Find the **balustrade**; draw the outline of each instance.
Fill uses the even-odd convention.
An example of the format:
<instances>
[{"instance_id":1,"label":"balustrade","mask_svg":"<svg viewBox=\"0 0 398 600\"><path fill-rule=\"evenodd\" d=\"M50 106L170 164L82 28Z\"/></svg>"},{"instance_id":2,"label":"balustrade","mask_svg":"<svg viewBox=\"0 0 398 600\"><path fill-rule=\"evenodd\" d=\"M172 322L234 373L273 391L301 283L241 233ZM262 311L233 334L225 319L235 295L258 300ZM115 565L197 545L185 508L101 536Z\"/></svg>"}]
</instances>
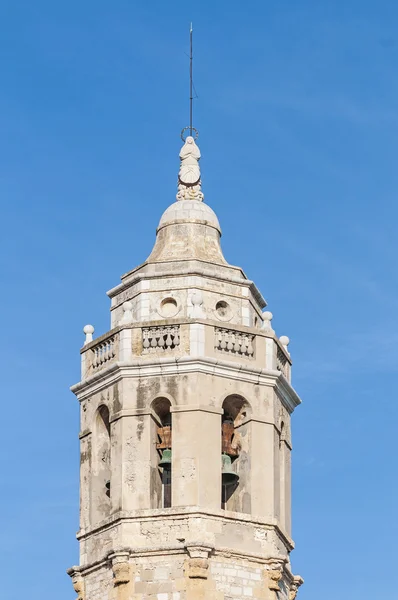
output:
<instances>
[{"instance_id":1,"label":"balustrade","mask_svg":"<svg viewBox=\"0 0 398 600\"><path fill-rule=\"evenodd\" d=\"M93 369L97 369L106 363L108 363L113 360L116 356L115 342L115 338L116 337L112 336L104 340L99 343L91 349L93 354L92 361L92 365Z\"/></svg>"},{"instance_id":2,"label":"balustrade","mask_svg":"<svg viewBox=\"0 0 398 600\"><path fill-rule=\"evenodd\" d=\"M154 352L174 350L173 349L179 346L180 342L180 328L179 324L174 326L147 327L142 329L142 340L143 354Z\"/></svg>"},{"instance_id":3,"label":"balustrade","mask_svg":"<svg viewBox=\"0 0 398 600\"><path fill-rule=\"evenodd\" d=\"M240 356L248 358L253 358L254 354L254 343L255 335L250 334L228 329L215 327L215 349L222 352L228 353L232 355Z\"/></svg>"},{"instance_id":4,"label":"balustrade","mask_svg":"<svg viewBox=\"0 0 398 600\"><path fill-rule=\"evenodd\" d=\"M288 361L285 355L279 347L277 349L277 360L276 358L277 366L277 370L278 370L287 378L285 379L289 379L289 370L290 366Z\"/></svg>"}]
</instances>

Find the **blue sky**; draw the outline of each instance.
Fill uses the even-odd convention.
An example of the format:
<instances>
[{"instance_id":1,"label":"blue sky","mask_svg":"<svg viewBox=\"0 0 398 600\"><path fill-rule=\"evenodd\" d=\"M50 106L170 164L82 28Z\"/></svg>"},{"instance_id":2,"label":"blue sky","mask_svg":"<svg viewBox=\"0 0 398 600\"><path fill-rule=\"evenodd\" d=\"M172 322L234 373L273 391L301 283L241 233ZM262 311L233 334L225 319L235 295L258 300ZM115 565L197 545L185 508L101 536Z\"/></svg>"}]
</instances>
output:
<instances>
[{"instance_id":1,"label":"blue sky","mask_svg":"<svg viewBox=\"0 0 398 600\"><path fill-rule=\"evenodd\" d=\"M75 535L78 525L78 405L68 387L79 380L79 355L83 325L91 322L99 335L110 327L106 291L118 283L120 275L142 262L150 254L160 213L175 199L180 130L188 120L188 26L192 19L195 32L195 124L200 130L204 194L222 222L224 255L253 278L266 298L278 333L291 337L294 385L304 401L293 417L293 518L296 549L292 555L293 570L306 578L298 597L314 600L393 598L388 576L395 567L398 487L396 473L398 305L397 249L398 127L398 7L394 1L325 0L226 2L145 2L89 0L64 2L3 0L0 6L0 182L3 223L0 242L3 389L2 472L0 559L3 568L2 593L7 600L53 598L68 600L75 594L64 570L78 562Z\"/></svg>"}]
</instances>

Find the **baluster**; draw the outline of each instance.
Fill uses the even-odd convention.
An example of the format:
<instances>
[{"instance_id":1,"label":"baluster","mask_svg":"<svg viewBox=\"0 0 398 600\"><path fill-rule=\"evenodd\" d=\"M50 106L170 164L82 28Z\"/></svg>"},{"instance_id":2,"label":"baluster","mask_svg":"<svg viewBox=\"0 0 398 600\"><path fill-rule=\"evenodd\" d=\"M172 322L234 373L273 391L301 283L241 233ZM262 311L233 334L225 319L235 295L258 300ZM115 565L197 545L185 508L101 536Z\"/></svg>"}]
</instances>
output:
<instances>
[{"instance_id":1,"label":"baluster","mask_svg":"<svg viewBox=\"0 0 398 600\"><path fill-rule=\"evenodd\" d=\"M233 349L236 354L239 354L240 352L240 336L237 332L231 335L233 335L233 340L234 344L233 345Z\"/></svg>"},{"instance_id":2,"label":"baluster","mask_svg":"<svg viewBox=\"0 0 398 600\"><path fill-rule=\"evenodd\" d=\"M174 336L173 343L174 341L174 347L179 346L180 342L179 331L179 326L175 327Z\"/></svg>"},{"instance_id":3,"label":"baluster","mask_svg":"<svg viewBox=\"0 0 398 600\"><path fill-rule=\"evenodd\" d=\"M253 343L252 345L253 338L252 336L248 336L248 345L247 352L249 356L249 357L253 356L254 352Z\"/></svg>"},{"instance_id":4,"label":"baluster","mask_svg":"<svg viewBox=\"0 0 398 600\"><path fill-rule=\"evenodd\" d=\"M151 350L154 350L157 346L157 339L156 335L157 333L157 329L154 329L150 330L151 341L150 346L151 344Z\"/></svg>"},{"instance_id":5,"label":"baluster","mask_svg":"<svg viewBox=\"0 0 398 600\"><path fill-rule=\"evenodd\" d=\"M166 329L164 328L160 328L159 331L159 335L158 346L163 350L165 350L166 349L165 344L165 340L164 338L166 333Z\"/></svg>"},{"instance_id":6,"label":"baluster","mask_svg":"<svg viewBox=\"0 0 398 600\"><path fill-rule=\"evenodd\" d=\"M166 344L166 348L169 349L171 348L173 343L171 335L171 327L168 327L167 330ZM173 329L174 331L174 328Z\"/></svg>"},{"instance_id":7,"label":"baluster","mask_svg":"<svg viewBox=\"0 0 398 600\"><path fill-rule=\"evenodd\" d=\"M225 330L221 330L221 341L220 348L221 350L225 350L227 346L226 339L226 332Z\"/></svg>"},{"instance_id":8,"label":"baluster","mask_svg":"<svg viewBox=\"0 0 398 600\"><path fill-rule=\"evenodd\" d=\"M143 332L143 346L144 352L148 352L148 348L150 347L150 343L148 338L149 332L149 330L148 329L144 329Z\"/></svg>"},{"instance_id":9,"label":"baluster","mask_svg":"<svg viewBox=\"0 0 398 600\"><path fill-rule=\"evenodd\" d=\"M216 329L214 333L215 333L215 340L214 344L217 349L217 350L221 350L221 346L222 338L221 331L220 329Z\"/></svg>"},{"instance_id":10,"label":"baluster","mask_svg":"<svg viewBox=\"0 0 398 600\"><path fill-rule=\"evenodd\" d=\"M231 332L228 332L227 337L228 337L227 348L228 351L232 351L233 349L232 335Z\"/></svg>"}]
</instances>

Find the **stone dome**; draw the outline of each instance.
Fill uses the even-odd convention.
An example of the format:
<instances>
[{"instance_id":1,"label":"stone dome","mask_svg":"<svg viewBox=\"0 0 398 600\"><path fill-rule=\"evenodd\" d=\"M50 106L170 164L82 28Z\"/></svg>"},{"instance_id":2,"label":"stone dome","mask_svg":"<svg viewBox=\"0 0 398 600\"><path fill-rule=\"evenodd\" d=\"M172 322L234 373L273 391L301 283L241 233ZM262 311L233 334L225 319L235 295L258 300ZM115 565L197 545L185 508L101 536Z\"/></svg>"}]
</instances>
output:
<instances>
[{"instance_id":1,"label":"stone dome","mask_svg":"<svg viewBox=\"0 0 398 600\"><path fill-rule=\"evenodd\" d=\"M201 200L187 199L179 200L168 207L161 217L157 231L156 241L152 252L147 262L158 262L175 260L180 261L194 259L219 264L227 264L223 256L220 244L221 231L218 219L213 210Z\"/></svg>"},{"instance_id":2,"label":"stone dome","mask_svg":"<svg viewBox=\"0 0 398 600\"><path fill-rule=\"evenodd\" d=\"M183 223L196 223L212 227L218 231L221 236L221 228L217 217L213 210L206 204L199 200L179 200L168 207L163 214L158 225L157 232L168 225Z\"/></svg>"}]
</instances>

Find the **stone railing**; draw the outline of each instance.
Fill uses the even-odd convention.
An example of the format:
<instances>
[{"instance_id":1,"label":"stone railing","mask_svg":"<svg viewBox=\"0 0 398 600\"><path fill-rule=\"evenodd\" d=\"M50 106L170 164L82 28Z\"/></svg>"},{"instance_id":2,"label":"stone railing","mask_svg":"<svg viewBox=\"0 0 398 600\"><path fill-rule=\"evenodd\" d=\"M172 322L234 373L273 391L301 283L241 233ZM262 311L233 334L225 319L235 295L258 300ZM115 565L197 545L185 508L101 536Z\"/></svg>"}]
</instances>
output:
<instances>
[{"instance_id":1,"label":"stone railing","mask_svg":"<svg viewBox=\"0 0 398 600\"><path fill-rule=\"evenodd\" d=\"M142 331L142 353L147 354L152 352L167 351L172 350L180 345L180 325L175 325L173 326L143 327Z\"/></svg>"},{"instance_id":2,"label":"stone railing","mask_svg":"<svg viewBox=\"0 0 398 600\"><path fill-rule=\"evenodd\" d=\"M289 380L290 374L290 365L285 355L279 347L277 347L277 351L276 362L277 370L281 372L285 377L285 378Z\"/></svg>"},{"instance_id":3,"label":"stone railing","mask_svg":"<svg viewBox=\"0 0 398 600\"><path fill-rule=\"evenodd\" d=\"M215 327L215 341L214 345L216 350L225 353L232 355L249 358L254 358L254 344L255 336L251 334L224 328Z\"/></svg>"},{"instance_id":4,"label":"stone railing","mask_svg":"<svg viewBox=\"0 0 398 600\"><path fill-rule=\"evenodd\" d=\"M98 369L106 365L112 361L116 358L116 336L112 335L91 348L92 355L91 356L91 365L94 370Z\"/></svg>"}]
</instances>

